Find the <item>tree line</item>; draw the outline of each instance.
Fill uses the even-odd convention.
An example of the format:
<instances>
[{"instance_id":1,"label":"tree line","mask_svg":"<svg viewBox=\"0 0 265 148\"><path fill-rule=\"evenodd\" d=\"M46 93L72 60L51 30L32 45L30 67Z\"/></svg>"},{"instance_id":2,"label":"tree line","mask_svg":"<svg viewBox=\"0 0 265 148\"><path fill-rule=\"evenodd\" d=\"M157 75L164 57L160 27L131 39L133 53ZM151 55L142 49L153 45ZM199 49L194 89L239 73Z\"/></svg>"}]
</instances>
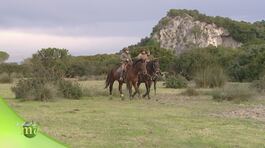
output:
<instances>
[{"instance_id":1,"label":"tree line","mask_svg":"<svg viewBox=\"0 0 265 148\"><path fill-rule=\"evenodd\" d=\"M261 44L247 45L237 49L220 47L211 47L194 49L188 50L178 55L176 55L170 50L160 48L158 43L149 43L154 41L148 40L145 44L139 43L139 45L130 46L132 57L135 57L141 49L145 49L149 50L154 58L158 58L160 62L162 71L165 71L174 74L180 74L189 80L193 79L196 72L210 66L214 67L218 66L224 70L230 81L236 81L240 82L247 81L251 81L259 79L265 74L265 44ZM90 56L76 56L76 57L69 55L69 57L65 64L59 63L55 64L60 67L64 64L63 70L65 73L65 77L78 77L94 75L106 75L111 68L120 65L119 54L105 54ZM6 73L10 76L14 73L27 77L31 77L32 73L32 68L34 68L34 58L26 60L20 64L14 63L0 63L0 73ZM36 70L41 70L38 66Z\"/></svg>"}]
</instances>

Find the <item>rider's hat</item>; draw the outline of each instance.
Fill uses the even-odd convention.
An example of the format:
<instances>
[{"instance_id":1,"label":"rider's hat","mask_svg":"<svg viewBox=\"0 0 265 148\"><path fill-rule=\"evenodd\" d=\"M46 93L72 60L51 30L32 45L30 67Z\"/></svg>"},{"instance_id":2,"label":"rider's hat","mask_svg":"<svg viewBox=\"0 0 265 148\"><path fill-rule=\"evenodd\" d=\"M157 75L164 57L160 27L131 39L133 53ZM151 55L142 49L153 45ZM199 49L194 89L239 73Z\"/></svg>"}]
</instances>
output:
<instances>
[{"instance_id":1,"label":"rider's hat","mask_svg":"<svg viewBox=\"0 0 265 148\"><path fill-rule=\"evenodd\" d=\"M144 48L140 50L140 54L141 53L145 52L146 54L146 50Z\"/></svg>"},{"instance_id":2,"label":"rider's hat","mask_svg":"<svg viewBox=\"0 0 265 148\"><path fill-rule=\"evenodd\" d=\"M150 54L151 56L151 53L149 49L147 52L148 57Z\"/></svg>"},{"instance_id":3,"label":"rider's hat","mask_svg":"<svg viewBox=\"0 0 265 148\"><path fill-rule=\"evenodd\" d=\"M123 48L123 51L129 51L129 49L130 48L127 47Z\"/></svg>"}]
</instances>

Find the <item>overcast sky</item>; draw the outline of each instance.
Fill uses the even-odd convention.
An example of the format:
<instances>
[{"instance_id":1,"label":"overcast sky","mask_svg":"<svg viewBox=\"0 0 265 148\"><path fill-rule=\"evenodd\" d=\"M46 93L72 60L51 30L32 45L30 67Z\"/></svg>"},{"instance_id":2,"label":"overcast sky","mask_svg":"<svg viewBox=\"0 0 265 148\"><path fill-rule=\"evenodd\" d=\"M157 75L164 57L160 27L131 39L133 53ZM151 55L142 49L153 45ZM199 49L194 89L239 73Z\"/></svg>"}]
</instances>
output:
<instances>
[{"instance_id":1,"label":"overcast sky","mask_svg":"<svg viewBox=\"0 0 265 148\"><path fill-rule=\"evenodd\" d=\"M203 13L213 16L224 16L239 20L249 21L251 22L264 19L265 9L265 1L259 0L168 0L6 0L1 0L0 11L0 50L7 51L10 55L10 62L18 62L28 57L33 53L42 48L52 47L65 48L69 50L72 55L89 55L101 53L112 53L117 52L124 47L139 42L142 37L149 36L153 27L162 17L166 15L167 11L172 8L179 9L196 9Z\"/></svg>"}]
</instances>

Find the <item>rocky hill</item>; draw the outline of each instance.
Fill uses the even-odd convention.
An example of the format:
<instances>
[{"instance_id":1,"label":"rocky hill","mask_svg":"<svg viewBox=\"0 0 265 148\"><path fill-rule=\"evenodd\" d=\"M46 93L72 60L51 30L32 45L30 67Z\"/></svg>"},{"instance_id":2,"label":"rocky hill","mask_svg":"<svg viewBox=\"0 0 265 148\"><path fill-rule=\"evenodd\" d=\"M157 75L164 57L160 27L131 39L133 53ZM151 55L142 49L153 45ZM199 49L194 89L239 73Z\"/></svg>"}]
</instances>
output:
<instances>
[{"instance_id":1,"label":"rocky hill","mask_svg":"<svg viewBox=\"0 0 265 148\"><path fill-rule=\"evenodd\" d=\"M228 18L218 17L211 17L201 14L196 10L179 10L171 9L165 17L161 19L157 25L154 28L150 38L155 40L160 43L161 48L164 48L173 50L177 53L193 48L201 48L209 46L221 46L235 48L240 47L244 43L250 41L257 40L257 34L256 26L253 24L245 22L240 22L234 21ZM264 40L263 38L259 40ZM240 33L243 32L244 34Z\"/></svg>"}]
</instances>

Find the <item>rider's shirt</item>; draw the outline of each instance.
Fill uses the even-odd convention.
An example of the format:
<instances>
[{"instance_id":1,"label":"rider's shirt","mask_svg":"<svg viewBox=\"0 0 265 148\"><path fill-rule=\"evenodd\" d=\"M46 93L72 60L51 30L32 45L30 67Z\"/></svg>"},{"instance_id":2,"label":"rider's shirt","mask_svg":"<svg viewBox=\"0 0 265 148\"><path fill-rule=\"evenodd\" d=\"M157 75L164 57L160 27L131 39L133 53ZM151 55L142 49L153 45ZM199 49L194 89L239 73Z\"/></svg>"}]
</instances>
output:
<instances>
[{"instance_id":1,"label":"rider's shirt","mask_svg":"<svg viewBox=\"0 0 265 148\"><path fill-rule=\"evenodd\" d=\"M120 57L120 59L122 62L123 63L131 61L131 57L130 54L129 54L125 52L123 52Z\"/></svg>"}]
</instances>

